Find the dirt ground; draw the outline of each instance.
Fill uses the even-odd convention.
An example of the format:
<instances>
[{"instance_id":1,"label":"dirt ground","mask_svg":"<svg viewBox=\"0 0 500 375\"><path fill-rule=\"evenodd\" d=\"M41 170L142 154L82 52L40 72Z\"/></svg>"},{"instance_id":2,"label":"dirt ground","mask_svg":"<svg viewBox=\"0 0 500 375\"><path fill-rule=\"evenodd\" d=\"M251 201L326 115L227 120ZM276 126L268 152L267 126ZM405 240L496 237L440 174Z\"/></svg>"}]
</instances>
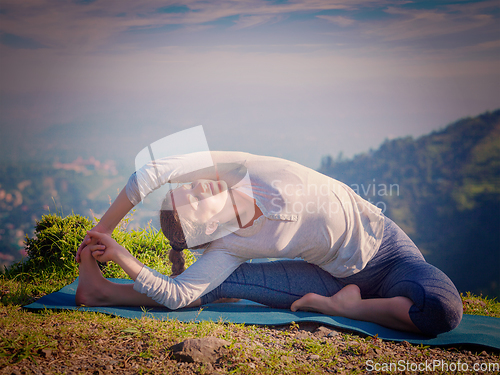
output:
<instances>
[{"instance_id":1,"label":"dirt ground","mask_svg":"<svg viewBox=\"0 0 500 375\"><path fill-rule=\"evenodd\" d=\"M412 345L407 342L397 343L383 341L377 338L359 336L311 323L270 328L258 327L258 336L249 337L245 329L231 328L229 340L234 344L219 349L213 361L202 363L175 360L168 348L170 343L163 348L151 345L145 336L139 337L127 336L103 338L89 343L84 352L76 353L72 351L71 339L60 340L56 350L44 349L0 370L0 374L139 374L147 373L160 374L225 374L229 373L252 374L323 374L396 373L400 374L431 373L497 373L500 356L498 352L475 348L435 348Z\"/></svg>"}]
</instances>

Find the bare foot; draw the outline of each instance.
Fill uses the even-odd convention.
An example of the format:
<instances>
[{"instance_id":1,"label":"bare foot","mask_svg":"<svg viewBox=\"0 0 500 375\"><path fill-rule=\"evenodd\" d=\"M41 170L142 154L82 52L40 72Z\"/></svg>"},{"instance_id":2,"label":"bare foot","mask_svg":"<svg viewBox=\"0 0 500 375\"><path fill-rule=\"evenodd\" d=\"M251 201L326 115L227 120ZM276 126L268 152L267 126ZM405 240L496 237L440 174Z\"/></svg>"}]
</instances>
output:
<instances>
[{"instance_id":1,"label":"bare foot","mask_svg":"<svg viewBox=\"0 0 500 375\"><path fill-rule=\"evenodd\" d=\"M347 316L349 312L356 308L361 300L361 296L359 286L352 284L346 286L334 295L329 297L322 296L312 293L307 294L292 304L291 309L294 312L298 310L320 312L327 315L336 316Z\"/></svg>"},{"instance_id":2,"label":"bare foot","mask_svg":"<svg viewBox=\"0 0 500 375\"><path fill-rule=\"evenodd\" d=\"M101 306L106 305L106 301L109 300L105 294L106 284L110 282L104 278L95 259L93 258L89 249L88 248L84 248L80 255L81 259L79 266L79 278L75 301L76 305L95 306Z\"/></svg>"}]
</instances>

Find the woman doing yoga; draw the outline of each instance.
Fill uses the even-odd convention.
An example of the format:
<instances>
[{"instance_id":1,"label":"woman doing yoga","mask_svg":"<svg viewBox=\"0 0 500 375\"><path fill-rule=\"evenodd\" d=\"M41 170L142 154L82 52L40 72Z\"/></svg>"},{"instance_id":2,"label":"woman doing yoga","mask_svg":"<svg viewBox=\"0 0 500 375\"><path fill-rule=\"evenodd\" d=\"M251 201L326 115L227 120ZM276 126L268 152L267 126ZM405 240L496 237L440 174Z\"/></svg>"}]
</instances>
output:
<instances>
[{"instance_id":1,"label":"woman doing yoga","mask_svg":"<svg viewBox=\"0 0 500 375\"><path fill-rule=\"evenodd\" d=\"M377 323L390 328L433 335L451 330L459 324L462 316L461 298L451 280L442 272L426 262L418 249L404 232L375 206L360 197L347 185L296 163L281 159L236 152L206 152L163 158L147 164L132 175L127 184L96 226L88 234L78 249L76 258L80 263L80 279L76 297L78 304L90 305L165 306L172 309L199 306L224 298L243 298L278 308L305 310ZM140 262L110 237L112 231L129 210L155 189L170 182L185 183L167 194L160 212L161 227L172 247L169 256L173 263L173 275L169 277L151 269ZM105 279L95 261L115 261L134 280L133 284L117 284ZM186 248L198 248L204 250L198 260L184 271L182 251ZM288 259L269 262L247 262L256 258L284 258ZM214 167L195 168L207 157L213 162Z\"/></svg>"}]
</instances>

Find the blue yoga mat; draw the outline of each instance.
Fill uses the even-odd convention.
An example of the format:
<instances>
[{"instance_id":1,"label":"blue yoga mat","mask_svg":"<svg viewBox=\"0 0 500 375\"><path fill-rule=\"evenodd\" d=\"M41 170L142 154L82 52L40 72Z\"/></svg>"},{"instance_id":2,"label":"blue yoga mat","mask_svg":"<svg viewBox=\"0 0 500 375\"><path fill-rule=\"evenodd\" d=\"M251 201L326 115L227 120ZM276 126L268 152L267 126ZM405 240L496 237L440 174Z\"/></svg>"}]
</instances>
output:
<instances>
[{"instance_id":1,"label":"blue yoga mat","mask_svg":"<svg viewBox=\"0 0 500 375\"><path fill-rule=\"evenodd\" d=\"M491 317L468 315L464 315L462 321L458 327L452 331L433 338L415 334L393 330L372 323L310 312L293 312L289 310L271 308L260 304L245 300L235 303L222 303L206 305L200 308L187 308L176 310L165 308L115 307L83 307L75 305L75 296L78 283L78 279L71 284L54 293L44 296L35 302L24 307L28 309L63 309L98 312L132 319L146 317L161 320L176 319L182 322L195 322L204 321L227 322L252 325L284 325L293 322L314 322L332 326L371 336L377 335L379 339L394 341L407 341L414 344L421 344L431 346L448 346L475 345L487 348L500 349L500 319ZM121 279L109 279L118 283L131 283L133 280Z\"/></svg>"}]
</instances>

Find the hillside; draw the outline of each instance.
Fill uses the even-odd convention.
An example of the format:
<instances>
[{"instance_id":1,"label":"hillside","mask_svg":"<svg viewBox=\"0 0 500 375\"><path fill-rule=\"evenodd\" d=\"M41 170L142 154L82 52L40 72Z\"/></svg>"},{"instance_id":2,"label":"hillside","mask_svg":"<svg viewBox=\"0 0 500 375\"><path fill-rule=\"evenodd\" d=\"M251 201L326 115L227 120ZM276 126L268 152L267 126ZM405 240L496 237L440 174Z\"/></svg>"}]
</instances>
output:
<instances>
[{"instance_id":1,"label":"hillside","mask_svg":"<svg viewBox=\"0 0 500 375\"><path fill-rule=\"evenodd\" d=\"M452 278L460 291L470 291L496 297L500 296L500 178L500 109L472 118L462 119L441 130L416 139L409 137L385 141L378 150L358 155L346 161L340 156L335 159L330 156L324 157L319 171L348 184L357 192L377 205L406 231L419 247L428 261L440 268Z\"/></svg>"}]
</instances>

